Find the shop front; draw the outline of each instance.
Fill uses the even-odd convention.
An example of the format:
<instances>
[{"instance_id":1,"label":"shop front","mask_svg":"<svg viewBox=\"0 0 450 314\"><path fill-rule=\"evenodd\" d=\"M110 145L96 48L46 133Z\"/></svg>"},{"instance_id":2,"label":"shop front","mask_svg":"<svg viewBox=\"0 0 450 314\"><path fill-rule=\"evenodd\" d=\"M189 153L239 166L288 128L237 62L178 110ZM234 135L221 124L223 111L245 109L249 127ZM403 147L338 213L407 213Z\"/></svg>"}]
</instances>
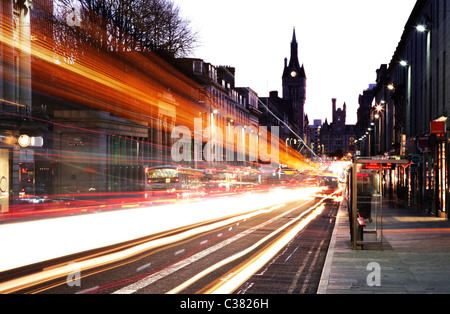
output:
<instances>
[{"instance_id":1,"label":"shop front","mask_svg":"<svg viewBox=\"0 0 450 314\"><path fill-rule=\"evenodd\" d=\"M433 195L433 208L432 213L438 217L444 218L448 218L447 201L448 185L447 174L448 168L446 154L447 148L446 121L446 117L430 122L430 146L434 154L434 162L433 166L434 178L434 182L431 183L434 190Z\"/></svg>"}]
</instances>

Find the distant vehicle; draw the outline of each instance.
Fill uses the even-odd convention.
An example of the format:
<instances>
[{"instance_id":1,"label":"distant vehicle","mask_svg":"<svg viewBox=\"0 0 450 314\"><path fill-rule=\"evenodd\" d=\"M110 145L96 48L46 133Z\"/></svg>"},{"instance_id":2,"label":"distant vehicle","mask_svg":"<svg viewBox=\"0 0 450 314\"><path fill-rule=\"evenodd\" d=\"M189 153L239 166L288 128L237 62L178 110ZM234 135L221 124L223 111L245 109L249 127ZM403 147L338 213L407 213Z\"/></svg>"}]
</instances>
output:
<instances>
[{"instance_id":1,"label":"distant vehicle","mask_svg":"<svg viewBox=\"0 0 450 314\"><path fill-rule=\"evenodd\" d=\"M331 194L337 190L339 186L339 184L338 177L334 176L320 176L320 186L324 187L324 191L323 192L327 194Z\"/></svg>"},{"instance_id":2,"label":"distant vehicle","mask_svg":"<svg viewBox=\"0 0 450 314\"><path fill-rule=\"evenodd\" d=\"M145 167L145 198L147 199L153 197L168 197L187 198L204 194L205 186L205 176L202 170L192 168L173 166L158 166L156 167Z\"/></svg>"},{"instance_id":3,"label":"distant vehicle","mask_svg":"<svg viewBox=\"0 0 450 314\"><path fill-rule=\"evenodd\" d=\"M30 197L21 198L21 201L24 202L31 204L36 204L45 203L50 201L51 200L47 198L49 197L43 196L45 197L35 196L28 196Z\"/></svg>"}]
</instances>

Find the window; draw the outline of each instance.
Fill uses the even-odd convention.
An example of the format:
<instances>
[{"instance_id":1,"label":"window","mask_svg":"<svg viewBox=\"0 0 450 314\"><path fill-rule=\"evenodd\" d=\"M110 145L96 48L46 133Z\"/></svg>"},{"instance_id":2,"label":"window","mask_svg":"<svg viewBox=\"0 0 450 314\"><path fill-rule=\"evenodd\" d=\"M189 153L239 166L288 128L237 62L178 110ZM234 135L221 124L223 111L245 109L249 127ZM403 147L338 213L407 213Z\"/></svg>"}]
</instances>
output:
<instances>
[{"instance_id":1,"label":"window","mask_svg":"<svg viewBox=\"0 0 450 314\"><path fill-rule=\"evenodd\" d=\"M203 69L202 68L203 62L201 61L194 61L193 64L193 70L194 74L195 74L199 75L203 73Z\"/></svg>"}]
</instances>

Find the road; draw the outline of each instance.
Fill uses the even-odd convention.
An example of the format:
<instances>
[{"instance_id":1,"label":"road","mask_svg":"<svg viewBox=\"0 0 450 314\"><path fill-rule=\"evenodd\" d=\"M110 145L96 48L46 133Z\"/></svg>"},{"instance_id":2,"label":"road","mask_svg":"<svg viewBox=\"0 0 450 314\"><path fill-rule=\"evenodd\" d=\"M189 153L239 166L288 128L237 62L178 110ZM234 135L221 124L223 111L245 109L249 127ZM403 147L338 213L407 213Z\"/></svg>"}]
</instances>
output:
<instances>
[{"instance_id":1,"label":"road","mask_svg":"<svg viewBox=\"0 0 450 314\"><path fill-rule=\"evenodd\" d=\"M259 294L264 293L279 294L302 293L315 293L320 276L338 205L334 200L311 198L306 200L297 200L268 207L252 213L238 214L160 233L119 245L109 247L108 251L94 250L86 254L72 256L71 260L61 260L58 264L42 267L47 270L69 265L71 269L68 275L56 276L50 281L46 279L14 293L69 294L210 294L214 293L229 294ZM120 254L123 258L109 258Z\"/></svg>"}]
</instances>

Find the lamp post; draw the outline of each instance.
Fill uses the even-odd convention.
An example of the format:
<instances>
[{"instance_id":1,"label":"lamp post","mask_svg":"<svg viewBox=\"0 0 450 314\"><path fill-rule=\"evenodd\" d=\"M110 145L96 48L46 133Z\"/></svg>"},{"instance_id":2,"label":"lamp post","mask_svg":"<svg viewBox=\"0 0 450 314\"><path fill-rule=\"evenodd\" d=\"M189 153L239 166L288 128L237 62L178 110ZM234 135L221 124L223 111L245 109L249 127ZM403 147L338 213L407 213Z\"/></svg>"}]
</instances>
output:
<instances>
[{"instance_id":1,"label":"lamp post","mask_svg":"<svg viewBox=\"0 0 450 314\"><path fill-rule=\"evenodd\" d=\"M374 117L377 121L378 119L378 129L376 151L377 149L376 154L381 153L382 153L382 148L383 148L381 144L382 134L382 112L384 109L383 105L381 104L377 104L373 107L375 111Z\"/></svg>"},{"instance_id":2,"label":"lamp post","mask_svg":"<svg viewBox=\"0 0 450 314\"><path fill-rule=\"evenodd\" d=\"M412 136L412 127L411 122L412 124L411 111L411 65L408 61L404 60L402 60L399 62L401 66L407 68L407 77L406 102L406 121L407 130L406 128L407 136Z\"/></svg>"}]
</instances>

